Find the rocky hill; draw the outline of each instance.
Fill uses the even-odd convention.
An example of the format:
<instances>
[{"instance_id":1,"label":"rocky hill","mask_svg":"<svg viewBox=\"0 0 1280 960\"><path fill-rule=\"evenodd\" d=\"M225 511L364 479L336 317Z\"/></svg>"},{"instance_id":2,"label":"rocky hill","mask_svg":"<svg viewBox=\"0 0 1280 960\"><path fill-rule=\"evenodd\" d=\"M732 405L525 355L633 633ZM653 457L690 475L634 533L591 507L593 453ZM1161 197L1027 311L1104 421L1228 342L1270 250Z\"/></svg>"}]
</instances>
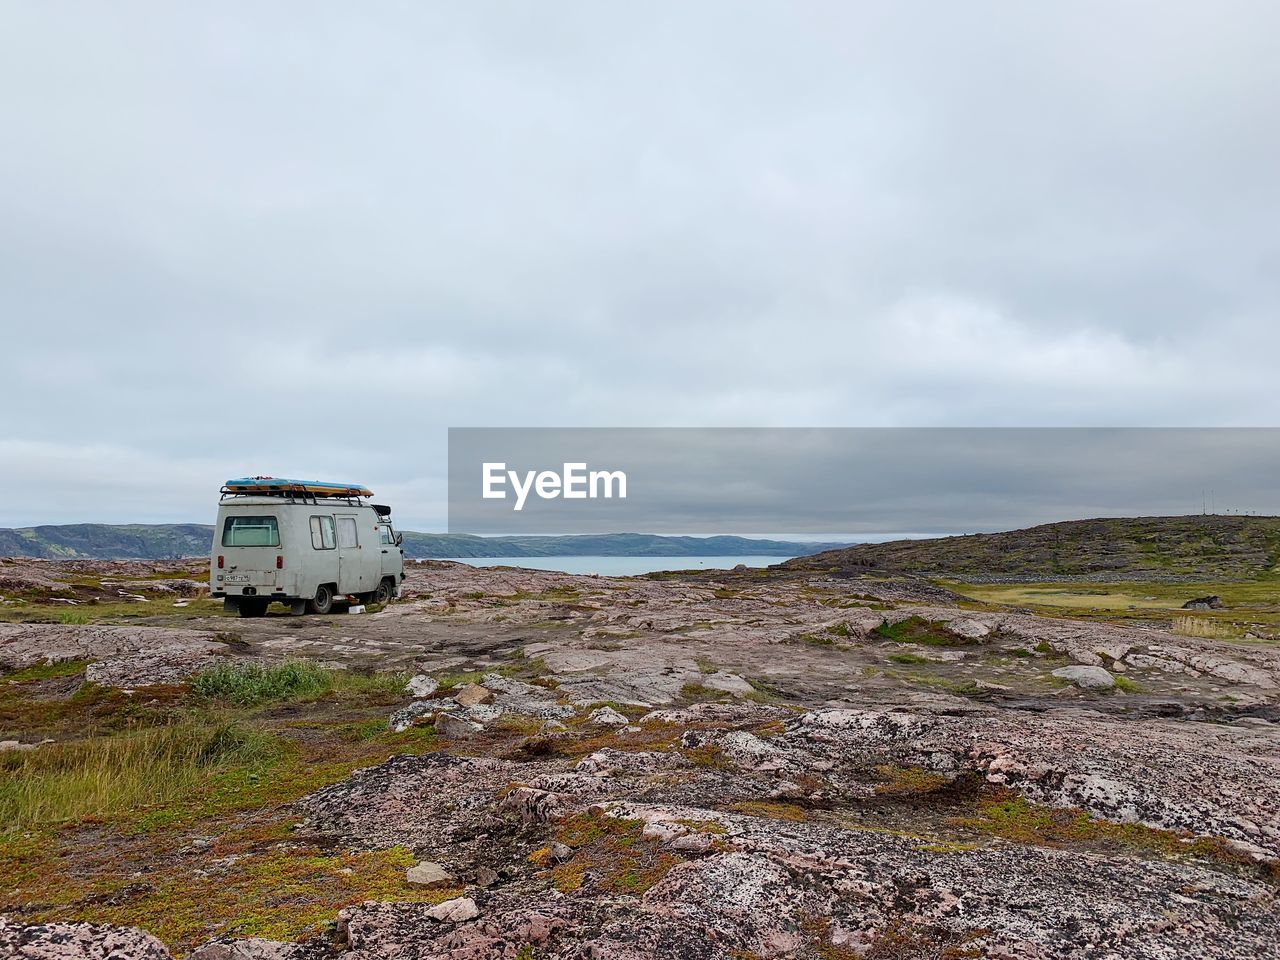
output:
<instances>
[{"instance_id":1,"label":"rocky hill","mask_svg":"<svg viewBox=\"0 0 1280 960\"><path fill-rule=\"evenodd\" d=\"M790 557L843 547L848 544L810 543L745 538L733 536L694 537L628 533L589 535L484 537L460 534L433 534L405 532L404 545L407 557L428 559L455 558L578 556L627 556L634 557L727 556L752 555Z\"/></svg>"},{"instance_id":2,"label":"rocky hill","mask_svg":"<svg viewBox=\"0 0 1280 960\"><path fill-rule=\"evenodd\" d=\"M705 537L682 537L632 533L568 536L483 537L461 534L439 534L405 531L404 544L406 556L417 559L572 556L728 556L753 555L788 557L846 546L838 543L801 543L727 536ZM154 560L208 555L214 528L204 524L67 524L0 530L0 556L58 559L135 559Z\"/></svg>"},{"instance_id":3,"label":"rocky hill","mask_svg":"<svg viewBox=\"0 0 1280 960\"><path fill-rule=\"evenodd\" d=\"M788 561L786 567L951 575L969 579L1081 577L1104 579L1196 578L1205 580L1250 578L1274 571L1280 558L1280 517L1194 515L1177 517L1105 518L1053 523L1007 532L857 545Z\"/></svg>"},{"instance_id":4,"label":"rocky hill","mask_svg":"<svg viewBox=\"0 0 1280 960\"><path fill-rule=\"evenodd\" d=\"M50 558L140 559L165 559L208 554L212 538L212 526L199 524L131 524L119 525L86 523L80 524L46 525L14 529L0 529L0 556Z\"/></svg>"}]
</instances>

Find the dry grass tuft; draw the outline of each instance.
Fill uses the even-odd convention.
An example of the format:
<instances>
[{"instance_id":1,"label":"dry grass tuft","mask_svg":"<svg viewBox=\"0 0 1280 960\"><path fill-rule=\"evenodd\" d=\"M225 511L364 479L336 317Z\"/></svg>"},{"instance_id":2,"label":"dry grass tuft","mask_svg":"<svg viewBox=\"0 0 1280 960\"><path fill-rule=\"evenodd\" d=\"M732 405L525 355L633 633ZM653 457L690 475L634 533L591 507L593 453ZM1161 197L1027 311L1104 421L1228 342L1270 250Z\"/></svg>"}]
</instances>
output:
<instances>
[{"instance_id":1,"label":"dry grass tuft","mask_svg":"<svg viewBox=\"0 0 1280 960\"><path fill-rule=\"evenodd\" d=\"M216 769L268 761L278 752L274 738L257 730L231 723L212 726L186 722L109 736L45 745L35 750L0 754L0 823L17 828L106 817L117 811L166 802L189 792Z\"/></svg>"},{"instance_id":2,"label":"dry grass tuft","mask_svg":"<svg viewBox=\"0 0 1280 960\"><path fill-rule=\"evenodd\" d=\"M1241 635L1240 631L1231 626L1209 618L1190 616L1181 616L1173 619L1172 626L1172 632L1179 635L1192 637L1212 639L1232 639Z\"/></svg>"}]
</instances>

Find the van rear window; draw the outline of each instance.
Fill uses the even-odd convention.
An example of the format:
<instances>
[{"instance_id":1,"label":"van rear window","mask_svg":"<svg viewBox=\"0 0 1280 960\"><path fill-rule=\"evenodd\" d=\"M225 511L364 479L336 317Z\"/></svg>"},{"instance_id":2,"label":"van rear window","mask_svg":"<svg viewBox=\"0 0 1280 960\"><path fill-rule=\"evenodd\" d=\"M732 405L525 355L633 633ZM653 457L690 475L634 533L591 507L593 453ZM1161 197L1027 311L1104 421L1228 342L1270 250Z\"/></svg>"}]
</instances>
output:
<instances>
[{"instance_id":1,"label":"van rear window","mask_svg":"<svg viewBox=\"0 0 1280 960\"><path fill-rule=\"evenodd\" d=\"M222 536L222 546L278 546L280 542L276 516L232 516L226 518Z\"/></svg>"}]
</instances>

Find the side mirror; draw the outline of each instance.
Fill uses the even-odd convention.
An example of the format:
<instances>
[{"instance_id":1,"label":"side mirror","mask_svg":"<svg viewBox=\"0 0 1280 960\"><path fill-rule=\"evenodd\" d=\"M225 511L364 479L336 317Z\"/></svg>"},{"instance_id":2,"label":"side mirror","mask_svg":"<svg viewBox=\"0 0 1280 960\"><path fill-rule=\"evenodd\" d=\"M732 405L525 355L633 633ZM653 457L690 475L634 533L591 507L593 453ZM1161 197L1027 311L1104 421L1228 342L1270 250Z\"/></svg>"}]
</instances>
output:
<instances>
[{"instance_id":1,"label":"side mirror","mask_svg":"<svg viewBox=\"0 0 1280 960\"><path fill-rule=\"evenodd\" d=\"M403 533L395 533L395 543L397 546L401 546L403 542Z\"/></svg>"}]
</instances>

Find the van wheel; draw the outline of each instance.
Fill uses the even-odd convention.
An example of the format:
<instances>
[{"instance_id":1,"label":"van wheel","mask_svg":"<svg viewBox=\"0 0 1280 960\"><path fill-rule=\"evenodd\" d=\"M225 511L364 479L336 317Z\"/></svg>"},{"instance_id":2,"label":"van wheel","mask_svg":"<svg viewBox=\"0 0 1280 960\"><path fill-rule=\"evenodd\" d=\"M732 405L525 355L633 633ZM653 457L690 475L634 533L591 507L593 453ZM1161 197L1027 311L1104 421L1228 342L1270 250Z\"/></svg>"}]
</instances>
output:
<instances>
[{"instance_id":1,"label":"van wheel","mask_svg":"<svg viewBox=\"0 0 1280 960\"><path fill-rule=\"evenodd\" d=\"M308 602L308 608L312 614L328 614L332 609L334 597L332 590L326 585L320 585L317 590L315 598Z\"/></svg>"},{"instance_id":2,"label":"van wheel","mask_svg":"<svg viewBox=\"0 0 1280 960\"><path fill-rule=\"evenodd\" d=\"M373 602L384 605L390 602L393 592L390 582L382 579L373 595Z\"/></svg>"}]
</instances>

